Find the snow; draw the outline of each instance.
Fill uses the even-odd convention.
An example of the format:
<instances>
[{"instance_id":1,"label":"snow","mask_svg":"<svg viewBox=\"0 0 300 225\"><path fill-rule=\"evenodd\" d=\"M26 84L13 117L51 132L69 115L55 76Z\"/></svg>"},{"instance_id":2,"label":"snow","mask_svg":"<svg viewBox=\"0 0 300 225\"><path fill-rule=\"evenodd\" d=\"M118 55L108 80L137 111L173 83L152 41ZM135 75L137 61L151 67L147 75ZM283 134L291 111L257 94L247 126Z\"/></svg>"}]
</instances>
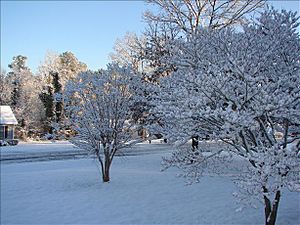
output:
<instances>
[{"instance_id":1,"label":"snow","mask_svg":"<svg viewBox=\"0 0 300 225\"><path fill-rule=\"evenodd\" d=\"M111 172L111 182L107 184L102 183L96 161L90 158L71 160L49 161L45 162L1 164L1 224L15 224L19 223L26 224L263 224L264 218L262 204L258 209L246 208L240 212L235 211L241 205L235 204L235 198L231 195L237 189L228 177L212 177L204 176L200 183L186 186L183 179L176 177L178 170L173 168L164 172L160 172L161 157L169 155L171 147L165 144L156 143L152 144L141 143L134 150L153 151L153 154L145 154L133 156L115 157ZM300 213L299 204L300 194L284 190L279 208L277 224L300 224ZM61 143L54 146L54 151L63 151L71 145L67 143ZM48 151L53 144L39 144L40 149ZM24 144L28 150L36 148L37 144ZM155 151L160 145L164 147L160 151Z\"/></svg>"},{"instance_id":2,"label":"snow","mask_svg":"<svg viewBox=\"0 0 300 225\"><path fill-rule=\"evenodd\" d=\"M10 107L11 106L8 106L0 105L0 124L18 124L18 123Z\"/></svg>"}]
</instances>

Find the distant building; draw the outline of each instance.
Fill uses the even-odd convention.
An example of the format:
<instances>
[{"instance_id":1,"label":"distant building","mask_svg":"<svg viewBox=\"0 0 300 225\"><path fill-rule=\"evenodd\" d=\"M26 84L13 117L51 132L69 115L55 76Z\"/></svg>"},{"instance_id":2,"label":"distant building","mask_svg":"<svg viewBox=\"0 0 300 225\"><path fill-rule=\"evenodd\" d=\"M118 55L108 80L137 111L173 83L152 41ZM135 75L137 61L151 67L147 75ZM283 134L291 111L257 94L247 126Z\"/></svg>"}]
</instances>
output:
<instances>
[{"instance_id":1,"label":"distant building","mask_svg":"<svg viewBox=\"0 0 300 225\"><path fill-rule=\"evenodd\" d=\"M0 105L0 145L3 145L7 143L11 145L15 145L19 142L18 141L17 139L14 139L14 126L18 123L10 107L11 106L6 106Z\"/></svg>"}]
</instances>

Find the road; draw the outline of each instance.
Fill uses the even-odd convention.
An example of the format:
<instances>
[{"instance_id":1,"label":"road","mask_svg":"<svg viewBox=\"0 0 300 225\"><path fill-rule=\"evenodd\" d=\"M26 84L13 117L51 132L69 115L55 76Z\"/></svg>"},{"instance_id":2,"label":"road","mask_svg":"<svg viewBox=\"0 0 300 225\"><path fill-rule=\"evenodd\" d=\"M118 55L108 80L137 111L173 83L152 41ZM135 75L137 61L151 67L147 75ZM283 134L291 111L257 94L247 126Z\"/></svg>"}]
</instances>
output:
<instances>
[{"instance_id":1,"label":"road","mask_svg":"<svg viewBox=\"0 0 300 225\"><path fill-rule=\"evenodd\" d=\"M93 155L91 155L86 151L75 148L69 144L64 145L64 144L55 145L51 144L47 145L41 145L40 149L38 145L34 144L33 143L31 147L29 143L25 145L21 145L16 148L12 147L1 147L0 152L0 160L1 164L14 163L31 162L46 161L55 160L78 159L82 158L93 157ZM127 149L123 149L116 154L117 157L124 156L133 156L149 154L153 154L165 152L170 152L172 148L169 144L156 143L150 144L146 143L142 143Z\"/></svg>"}]
</instances>

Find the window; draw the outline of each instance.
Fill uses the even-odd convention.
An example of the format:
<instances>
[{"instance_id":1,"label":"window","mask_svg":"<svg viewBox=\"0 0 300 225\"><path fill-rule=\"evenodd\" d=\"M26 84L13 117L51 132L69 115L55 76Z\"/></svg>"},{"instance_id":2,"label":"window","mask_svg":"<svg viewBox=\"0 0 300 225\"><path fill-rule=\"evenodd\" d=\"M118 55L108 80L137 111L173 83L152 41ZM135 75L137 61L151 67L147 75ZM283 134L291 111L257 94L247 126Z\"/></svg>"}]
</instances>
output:
<instances>
[{"instance_id":1,"label":"window","mask_svg":"<svg viewBox=\"0 0 300 225\"><path fill-rule=\"evenodd\" d=\"M7 139L8 137L8 126L4 126L4 139Z\"/></svg>"},{"instance_id":2,"label":"window","mask_svg":"<svg viewBox=\"0 0 300 225\"><path fill-rule=\"evenodd\" d=\"M4 139L4 126L0 126L0 140L3 139Z\"/></svg>"}]
</instances>

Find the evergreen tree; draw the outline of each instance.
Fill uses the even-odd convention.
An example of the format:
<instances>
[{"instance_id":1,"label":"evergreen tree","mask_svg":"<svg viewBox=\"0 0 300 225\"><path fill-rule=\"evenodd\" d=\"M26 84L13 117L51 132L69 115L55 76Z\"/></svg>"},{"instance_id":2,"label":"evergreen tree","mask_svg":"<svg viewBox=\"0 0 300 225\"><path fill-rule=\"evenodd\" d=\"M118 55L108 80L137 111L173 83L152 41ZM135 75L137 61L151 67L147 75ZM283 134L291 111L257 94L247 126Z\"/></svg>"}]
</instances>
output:
<instances>
[{"instance_id":1,"label":"evergreen tree","mask_svg":"<svg viewBox=\"0 0 300 225\"><path fill-rule=\"evenodd\" d=\"M48 86L40 93L40 95L39 96L43 104L45 111L45 118L46 116L44 123L45 128L44 129L48 131L48 133L52 134L53 132L51 125L51 122L54 114L52 113L54 112L53 105L54 100L53 96L53 92L52 87Z\"/></svg>"},{"instance_id":2,"label":"evergreen tree","mask_svg":"<svg viewBox=\"0 0 300 225\"><path fill-rule=\"evenodd\" d=\"M25 77L23 76L28 75L29 72L30 74L29 68L25 66L27 58L27 57L20 55L13 57L13 59L12 63L7 66L12 70L8 74L12 83L13 89L12 87L11 100L11 105L15 110L18 106L20 101L22 89L21 85L22 81Z\"/></svg>"},{"instance_id":3,"label":"evergreen tree","mask_svg":"<svg viewBox=\"0 0 300 225\"><path fill-rule=\"evenodd\" d=\"M54 95L54 99L53 97L54 102L55 120L53 120L57 123L61 122L62 116L63 104L61 94L62 96L62 85L60 84L60 80L59 73L55 72L51 74L53 78L52 83L54 90L53 89Z\"/></svg>"}]
</instances>

